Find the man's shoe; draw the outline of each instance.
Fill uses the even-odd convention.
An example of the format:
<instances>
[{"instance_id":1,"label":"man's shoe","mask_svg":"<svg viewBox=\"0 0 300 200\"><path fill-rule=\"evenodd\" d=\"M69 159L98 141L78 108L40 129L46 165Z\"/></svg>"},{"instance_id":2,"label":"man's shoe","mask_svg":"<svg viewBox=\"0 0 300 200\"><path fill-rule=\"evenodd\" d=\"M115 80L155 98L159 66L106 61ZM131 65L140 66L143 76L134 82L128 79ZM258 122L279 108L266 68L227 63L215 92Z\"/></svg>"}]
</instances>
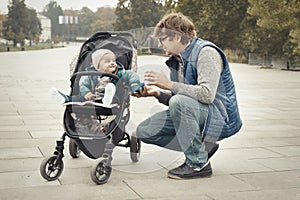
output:
<instances>
[{"instance_id":1,"label":"man's shoe","mask_svg":"<svg viewBox=\"0 0 300 200\"><path fill-rule=\"evenodd\" d=\"M219 144L214 142L210 142L204 141L205 146L205 150L208 154L208 160L211 158L218 149L219 148Z\"/></svg>"},{"instance_id":2,"label":"man's shoe","mask_svg":"<svg viewBox=\"0 0 300 200\"><path fill-rule=\"evenodd\" d=\"M209 160L202 168L192 167L188 165L185 163L176 168L173 169L168 172L168 177L174 179L186 179L201 178L208 177L212 175L212 170Z\"/></svg>"}]
</instances>

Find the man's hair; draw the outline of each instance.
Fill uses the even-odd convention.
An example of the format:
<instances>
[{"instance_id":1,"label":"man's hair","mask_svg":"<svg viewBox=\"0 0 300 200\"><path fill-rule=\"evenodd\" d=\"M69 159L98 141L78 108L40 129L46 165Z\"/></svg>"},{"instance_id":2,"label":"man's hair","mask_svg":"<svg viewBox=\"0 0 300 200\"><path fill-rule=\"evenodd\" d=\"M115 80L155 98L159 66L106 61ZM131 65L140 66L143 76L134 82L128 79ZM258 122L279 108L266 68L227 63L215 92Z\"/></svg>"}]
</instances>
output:
<instances>
[{"instance_id":1,"label":"man's hair","mask_svg":"<svg viewBox=\"0 0 300 200\"><path fill-rule=\"evenodd\" d=\"M173 38L176 34L180 34L182 36L181 43L186 44L190 40L196 37L196 33L194 24L190 18L186 16L179 12L180 13L171 13L164 16L157 24L154 31L153 37L157 38L168 35L166 36Z\"/></svg>"}]
</instances>

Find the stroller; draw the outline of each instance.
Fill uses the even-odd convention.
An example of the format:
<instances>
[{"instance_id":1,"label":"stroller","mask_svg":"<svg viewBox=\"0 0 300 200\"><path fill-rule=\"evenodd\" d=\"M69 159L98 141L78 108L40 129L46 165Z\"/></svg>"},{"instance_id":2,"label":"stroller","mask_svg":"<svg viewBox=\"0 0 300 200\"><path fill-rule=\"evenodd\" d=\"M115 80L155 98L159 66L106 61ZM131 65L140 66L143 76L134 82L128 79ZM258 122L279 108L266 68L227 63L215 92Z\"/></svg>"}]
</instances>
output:
<instances>
[{"instance_id":1,"label":"stroller","mask_svg":"<svg viewBox=\"0 0 300 200\"><path fill-rule=\"evenodd\" d=\"M85 103L83 102L66 105L63 118L64 132L60 138L56 142L54 154L44 158L40 166L40 172L42 177L49 181L57 180L63 171L64 165L62 158L64 157L63 150L66 136L70 137L69 144L69 154L74 158L79 158L81 151L87 156L92 159L97 159L91 170L91 179L97 184L103 184L107 182L111 174L112 170L111 163L113 150L115 146L129 147L131 160L137 162L140 156L141 142L136 136L134 131L130 136L125 130L125 125L128 123L130 116L129 104L130 106L129 86L122 82L116 75L109 73L103 73L95 71L84 71L91 64L91 55L95 50L103 48L112 50L116 55L117 62L121 63L125 69L136 70L137 45L137 41L131 33L127 32L98 32L83 43L79 55L71 80L71 96L79 95L79 85L83 77L88 76L109 77L116 86L116 92L113 98L111 106L105 106L97 102L91 102ZM84 119L88 119L88 121L96 123L97 127L96 131L86 126L80 124ZM101 125L105 122L105 125Z\"/></svg>"}]
</instances>

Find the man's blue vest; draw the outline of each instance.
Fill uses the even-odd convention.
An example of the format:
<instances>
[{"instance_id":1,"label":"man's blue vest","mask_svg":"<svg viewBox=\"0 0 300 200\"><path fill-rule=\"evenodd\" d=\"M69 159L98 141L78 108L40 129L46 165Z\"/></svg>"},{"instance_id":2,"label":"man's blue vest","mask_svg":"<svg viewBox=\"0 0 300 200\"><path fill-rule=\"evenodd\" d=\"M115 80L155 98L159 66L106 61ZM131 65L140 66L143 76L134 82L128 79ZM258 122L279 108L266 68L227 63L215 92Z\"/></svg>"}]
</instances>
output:
<instances>
[{"instance_id":1,"label":"man's blue vest","mask_svg":"<svg viewBox=\"0 0 300 200\"><path fill-rule=\"evenodd\" d=\"M194 38L190 44L181 54L183 61L183 67L184 83L186 84L197 85L197 62L199 54L202 48L206 46L210 46L216 49L220 54L222 58L223 62L224 68L221 74L219 83L214 101L209 105L209 111L208 115L203 132L204 137L211 137L215 139L221 139L226 138L235 134L241 129L242 123L239 113L237 101L235 88L232 76L230 71L228 62L226 57L223 51L218 47L214 44L208 41L202 40L198 38ZM170 67L171 71L171 77L170 75L172 81L178 81L178 61L171 57L166 63Z\"/></svg>"}]
</instances>

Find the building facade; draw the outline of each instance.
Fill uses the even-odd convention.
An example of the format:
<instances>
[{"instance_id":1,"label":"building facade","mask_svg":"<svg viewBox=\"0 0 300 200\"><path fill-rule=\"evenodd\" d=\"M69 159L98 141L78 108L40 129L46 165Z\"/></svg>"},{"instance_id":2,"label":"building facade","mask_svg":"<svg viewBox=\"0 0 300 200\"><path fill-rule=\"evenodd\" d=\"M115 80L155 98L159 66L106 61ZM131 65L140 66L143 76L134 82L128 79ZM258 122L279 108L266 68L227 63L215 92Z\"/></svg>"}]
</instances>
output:
<instances>
[{"instance_id":1,"label":"building facade","mask_svg":"<svg viewBox=\"0 0 300 200\"><path fill-rule=\"evenodd\" d=\"M51 40L51 20L48 18L40 14L37 14L37 16L41 23L42 31L41 35L40 36L40 42L52 41Z\"/></svg>"}]
</instances>

